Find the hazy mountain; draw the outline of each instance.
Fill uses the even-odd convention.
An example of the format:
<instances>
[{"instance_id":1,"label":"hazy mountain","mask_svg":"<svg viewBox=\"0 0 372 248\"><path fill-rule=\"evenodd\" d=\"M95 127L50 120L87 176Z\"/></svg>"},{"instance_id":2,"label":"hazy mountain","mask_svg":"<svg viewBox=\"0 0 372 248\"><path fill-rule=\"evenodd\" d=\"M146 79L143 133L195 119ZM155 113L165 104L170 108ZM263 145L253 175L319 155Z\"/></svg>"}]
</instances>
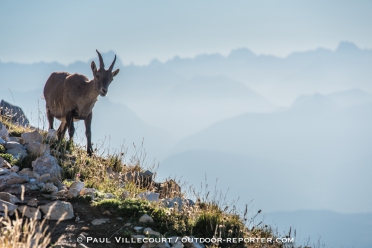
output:
<instances>
[{"instance_id":1,"label":"hazy mountain","mask_svg":"<svg viewBox=\"0 0 372 248\"><path fill-rule=\"evenodd\" d=\"M348 91L344 91L336 92L329 94L328 96L333 102L342 107L347 107L355 105L364 104L370 102L372 102L372 94L370 94L366 92L356 88L355 88Z\"/></svg>"},{"instance_id":2,"label":"hazy mountain","mask_svg":"<svg viewBox=\"0 0 372 248\"><path fill-rule=\"evenodd\" d=\"M311 247L324 247L321 245L325 244L325 247L333 248L337 248L341 247L348 248L356 247L361 248L369 248L372 243L372 213L344 214L322 210L300 210L302 211L286 212L275 212L264 214L263 222L272 226L277 226L279 230L279 236L283 237L287 235L291 226L292 230L292 237L294 237L294 230L296 230L296 245L307 245ZM318 240L319 242L321 246L318 246Z\"/></svg>"},{"instance_id":3,"label":"hazy mountain","mask_svg":"<svg viewBox=\"0 0 372 248\"><path fill-rule=\"evenodd\" d=\"M197 76L173 87L157 99L151 99L141 102L130 103L131 108L135 110L147 122L159 127L164 127L176 138L183 137L205 128L218 121L248 112L268 111L273 109L273 105L261 96L243 84L222 76L207 77L203 76Z\"/></svg>"},{"instance_id":4,"label":"hazy mountain","mask_svg":"<svg viewBox=\"0 0 372 248\"><path fill-rule=\"evenodd\" d=\"M257 55L245 48L233 50L227 57L219 54L202 54L193 58L181 58L177 56L173 59L163 63L155 59L149 64L145 66L128 65L124 67L118 57L115 67L121 70L110 88L108 99L123 104L135 111L138 116L150 125L169 130L172 135L177 138L183 138L204 128L218 121L247 112L260 112L269 110L276 106L289 106L298 96L319 93L324 95L357 88L368 94L372 92L370 63L372 65L372 51L360 49L350 42L341 42L335 51L320 48L312 51L297 52L283 58L266 55ZM0 62L0 86L15 91L26 91L41 88L52 71L66 71L84 74L91 78L90 60L85 62L79 61L66 66L56 63L49 63L21 64ZM107 68L112 63L115 52L102 53ZM93 50L92 57L98 65L98 58ZM344 107L346 102L340 104L342 96L337 104ZM356 102L362 100L353 100L349 103ZM253 90L254 94L247 93ZM337 101L335 96L332 100ZM358 99L358 95L353 98Z\"/></svg>"},{"instance_id":5,"label":"hazy mountain","mask_svg":"<svg viewBox=\"0 0 372 248\"><path fill-rule=\"evenodd\" d=\"M231 186L238 196L246 195L257 200L259 204L271 210L280 209L318 208L331 209L339 211L371 211L372 200L364 198L372 184L367 176L372 172L370 166L372 158L369 148L372 144L372 103L360 105L345 109L333 108L333 103L323 96L317 95L298 99L292 107L286 111L270 113L249 113L217 123L179 142L170 153L169 157L161 163L164 170L172 168L184 175L192 167L202 174L207 173L212 173L212 177L224 178L225 182L222 187ZM296 202L276 201L276 197L266 197L270 192L278 197L283 192L288 192L292 197L296 194ZM353 183L346 178L358 178L358 184ZM345 202L345 196L350 200Z\"/></svg>"}]
</instances>

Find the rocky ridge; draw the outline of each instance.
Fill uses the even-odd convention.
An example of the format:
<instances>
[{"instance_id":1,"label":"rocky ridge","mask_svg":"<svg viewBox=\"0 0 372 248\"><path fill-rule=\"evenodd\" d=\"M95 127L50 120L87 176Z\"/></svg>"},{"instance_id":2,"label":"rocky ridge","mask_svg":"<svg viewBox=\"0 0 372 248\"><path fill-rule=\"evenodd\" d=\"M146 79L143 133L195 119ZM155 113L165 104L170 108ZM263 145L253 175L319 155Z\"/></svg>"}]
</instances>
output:
<instances>
[{"instance_id":1,"label":"rocky ridge","mask_svg":"<svg viewBox=\"0 0 372 248\"><path fill-rule=\"evenodd\" d=\"M84 182L78 181L74 181L68 186L62 182L62 168L59 166L57 157L53 156L56 152L51 149L41 134L36 130L28 132L22 133L20 137L15 137L10 135L5 125L0 122L0 216L13 216L17 210L20 216L39 220L43 219L54 220L67 220L75 218L75 223L85 223L77 214L74 214L74 206L68 201L81 196L88 196L93 200L99 191L92 188L86 188ZM134 198L143 199L149 201L161 202L170 209L177 208L181 209L183 205L191 206L195 203L191 200L181 198L181 189L179 185L172 180L161 183L155 183L159 190L158 192L148 191L137 194ZM115 172L109 167L107 170L107 175L114 180L119 178L124 181L134 181L140 179L141 182L145 184L152 182L153 173L150 171L123 174ZM130 238L139 239L144 239L150 235L152 237L164 237L161 233L151 229L151 227L136 226L132 226L130 222L126 224L133 232ZM20 169L18 165L13 165L2 155L11 154L16 161L30 155L35 158L31 163L31 168L26 168ZM194 242L187 243L175 242L161 242L158 247L203 247L203 244ZM24 194L28 192L34 192L37 191L42 192L43 199L32 198L30 199L25 199ZM146 223L150 224L155 221L149 216L145 214L138 219L138 223ZM110 220L109 219L93 219L90 225L102 225ZM50 129L45 139L55 139L55 131ZM104 198L108 199L116 197L109 193L104 193ZM156 247L150 243L144 243L141 248ZM129 192L123 192L123 198L131 197ZM74 247L74 245L64 243L61 247ZM167 241L178 239L187 238L188 237L173 237ZM83 244L86 240L86 237L79 247L88 247ZM164 198L164 196L173 196L173 198ZM79 237L84 237L84 233L80 233ZM107 210L105 214L110 214Z\"/></svg>"}]
</instances>

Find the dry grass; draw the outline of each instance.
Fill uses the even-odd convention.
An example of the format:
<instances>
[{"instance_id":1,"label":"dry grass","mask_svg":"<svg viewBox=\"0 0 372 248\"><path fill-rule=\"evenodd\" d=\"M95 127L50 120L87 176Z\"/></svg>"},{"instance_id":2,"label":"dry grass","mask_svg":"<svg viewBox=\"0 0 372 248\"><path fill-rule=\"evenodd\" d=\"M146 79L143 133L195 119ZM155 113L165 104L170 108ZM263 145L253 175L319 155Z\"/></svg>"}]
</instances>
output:
<instances>
[{"instance_id":1,"label":"dry grass","mask_svg":"<svg viewBox=\"0 0 372 248\"><path fill-rule=\"evenodd\" d=\"M0 217L0 247L5 248L22 248L41 247L39 248L47 247L51 242L51 234L47 228L45 228L45 219L41 221L35 219L21 218L16 210L15 214L15 218L12 218L7 215L7 209L4 217Z\"/></svg>"},{"instance_id":2,"label":"dry grass","mask_svg":"<svg viewBox=\"0 0 372 248\"><path fill-rule=\"evenodd\" d=\"M254 219L260 212L253 214L252 218L248 218L248 208L242 216L237 211L234 203L226 203L226 195L218 193L216 188L212 197L206 183L205 194L195 193L195 190L190 190L196 202L192 207L185 204L180 209L177 204L172 208L168 208L159 202L150 202L135 198L138 193L146 191L156 191L160 188L152 181L147 181L138 174L145 171L144 166L145 154L141 147L135 155L125 162L126 150L111 154L107 151L101 152L96 147L94 156L89 157L83 147L65 140L59 142L50 140L51 153L58 158L60 164L63 169L63 178L66 182L75 180L84 182L86 187L95 188L101 192L114 194L116 199L103 200L99 197L92 203L92 207L107 208L123 217L131 217L146 213L154 218L157 230L168 237L174 235L182 236L186 235L204 238L265 238L274 237L273 231L269 228L254 224ZM0 219L1 227L0 247L47 247L51 242L49 233L43 227L45 221L32 220L19 218L17 214L13 220L7 216ZM18 126L1 119L10 131L18 135L31 129ZM148 170L153 171L156 165L152 164ZM253 247L264 247L256 243ZM283 247L276 244L269 247ZM42 136L46 138L46 132L42 132ZM184 196L183 192L180 196Z\"/></svg>"}]
</instances>

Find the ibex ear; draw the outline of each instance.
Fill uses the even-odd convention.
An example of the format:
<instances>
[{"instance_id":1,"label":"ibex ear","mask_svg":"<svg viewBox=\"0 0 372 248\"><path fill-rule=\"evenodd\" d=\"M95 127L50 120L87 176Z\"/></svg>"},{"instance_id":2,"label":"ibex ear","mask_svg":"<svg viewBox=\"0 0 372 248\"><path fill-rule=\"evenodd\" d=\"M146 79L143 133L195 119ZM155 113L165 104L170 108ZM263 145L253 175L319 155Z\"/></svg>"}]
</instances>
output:
<instances>
[{"instance_id":1,"label":"ibex ear","mask_svg":"<svg viewBox=\"0 0 372 248\"><path fill-rule=\"evenodd\" d=\"M112 71L112 76L114 77L119 73L119 69L115 70L113 73Z\"/></svg>"},{"instance_id":2,"label":"ibex ear","mask_svg":"<svg viewBox=\"0 0 372 248\"><path fill-rule=\"evenodd\" d=\"M95 64L93 60L91 63L91 68L94 73L97 71L96 65Z\"/></svg>"}]
</instances>

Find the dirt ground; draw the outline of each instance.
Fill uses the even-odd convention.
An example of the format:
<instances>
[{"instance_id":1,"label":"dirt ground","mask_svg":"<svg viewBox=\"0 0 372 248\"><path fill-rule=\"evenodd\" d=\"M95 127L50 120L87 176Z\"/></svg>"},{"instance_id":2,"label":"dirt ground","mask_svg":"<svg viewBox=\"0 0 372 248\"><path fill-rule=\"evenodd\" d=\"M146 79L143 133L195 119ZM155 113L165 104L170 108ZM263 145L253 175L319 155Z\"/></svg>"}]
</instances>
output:
<instances>
[{"instance_id":1,"label":"dirt ground","mask_svg":"<svg viewBox=\"0 0 372 248\"><path fill-rule=\"evenodd\" d=\"M51 231L51 247L75 247L79 244L77 241L79 237L84 241L82 243L88 247L132 247L134 248L141 247L142 244L126 243L124 242L130 242L130 239L125 240L122 230L129 228L124 225L128 223L128 220L121 218L119 220L115 214L109 215L109 214L91 206L89 202L80 201L78 200L61 199L59 200L69 201L73 206L75 217L79 216L81 223L75 221L75 218L59 222L52 220L47 220L44 225L44 227ZM51 201L43 197L41 191L25 192L23 203L33 198L37 198L40 206L41 205ZM95 219L102 219L100 218L109 219L109 221L100 225L92 225L91 221ZM83 240L88 237L91 239L88 243ZM119 243L115 241L119 239Z\"/></svg>"}]
</instances>

